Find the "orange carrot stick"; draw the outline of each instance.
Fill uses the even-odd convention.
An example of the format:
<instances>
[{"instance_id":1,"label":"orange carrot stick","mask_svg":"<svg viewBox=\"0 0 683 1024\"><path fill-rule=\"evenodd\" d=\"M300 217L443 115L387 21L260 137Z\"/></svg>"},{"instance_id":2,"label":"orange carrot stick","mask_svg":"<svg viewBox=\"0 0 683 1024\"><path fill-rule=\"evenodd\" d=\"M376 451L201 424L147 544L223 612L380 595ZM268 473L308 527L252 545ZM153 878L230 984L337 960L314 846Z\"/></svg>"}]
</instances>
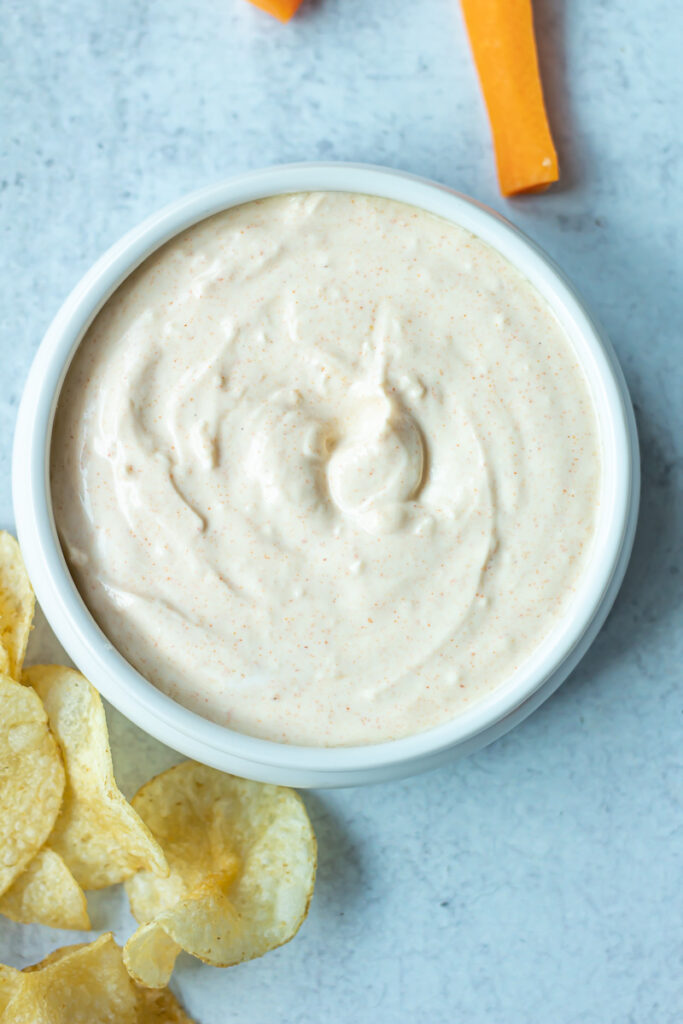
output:
<instances>
[{"instance_id":1,"label":"orange carrot stick","mask_svg":"<svg viewBox=\"0 0 683 1024\"><path fill-rule=\"evenodd\" d=\"M282 21L283 22L289 21L299 8L303 0L250 0L251 3Z\"/></svg>"},{"instance_id":2,"label":"orange carrot stick","mask_svg":"<svg viewBox=\"0 0 683 1024\"><path fill-rule=\"evenodd\" d=\"M503 195L540 191L559 178L558 162L547 119L539 73L533 26L531 0L461 0L466 25L492 129L500 187Z\"/></svg>"}]
</instances>

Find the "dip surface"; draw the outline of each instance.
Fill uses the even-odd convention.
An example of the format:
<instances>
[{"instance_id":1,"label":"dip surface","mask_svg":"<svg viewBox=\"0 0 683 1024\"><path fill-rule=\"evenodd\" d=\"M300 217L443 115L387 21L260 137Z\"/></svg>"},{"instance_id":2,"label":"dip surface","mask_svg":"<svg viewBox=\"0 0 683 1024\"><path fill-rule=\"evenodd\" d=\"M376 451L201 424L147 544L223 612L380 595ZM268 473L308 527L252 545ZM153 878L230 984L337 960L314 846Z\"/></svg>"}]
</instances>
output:
<instances>
[{"instance_id":1,"label":"dip surface","mask_svg":"<svg viewBox=\"0 0 683 1024\"><path fill-rule=\"evenodd\" d=\"M51 482L55 517L66 557L80 593L103 631L130 663L161 690L203 716L253 736L309 746L363 744L398 738L446 722L511 676L566 612L591 548L600 491L600 447L594 411L584 375L556 317L531 285L494 250L459 227L404 204L358 195L327 193L285 196L248 204L202 222L161 248L119 288L92 325L75 356L60 397L52 445Z\"/></svg>"}]
</instances>

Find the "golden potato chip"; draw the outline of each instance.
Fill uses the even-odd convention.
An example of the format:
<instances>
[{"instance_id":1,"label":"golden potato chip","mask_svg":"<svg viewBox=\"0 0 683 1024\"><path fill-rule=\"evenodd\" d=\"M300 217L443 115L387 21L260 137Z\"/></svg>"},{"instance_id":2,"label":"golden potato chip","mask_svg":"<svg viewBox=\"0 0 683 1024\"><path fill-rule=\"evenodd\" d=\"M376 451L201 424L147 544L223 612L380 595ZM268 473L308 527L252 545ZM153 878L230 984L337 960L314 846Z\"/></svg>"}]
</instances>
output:
<instances>
[{"instance_id":1,"label":"golden potato chip","mask_svg":"<svg viewBox=\"0 0 683 1024\"><path fill-rule=\"evenodd\" d=\"M177 957L182 948L168 936L159 925L153 921L138 928L128 940L123 949L124 962L132 978L138 983L153 989L161 989L167 985L171 977Z\"/></svg>"},{"instance_id":2,"label":"golden potato chip","mask_svg":"<svg viewBox=\"0 0 683 1024\"><path fill-rule=\"evenodd\" d=\"M65 783L64 769L58 747L48 727L47 715L39 698L34 691L5 676L0 677L0 894L6 891L42 846L50 833L58 814Z\"/></svg>"},{"instance_id":3,"label":"golden potato chip","mask_svg":"<svg viewBox=\"0 0 683 1024\"><path fill-rule=\"evenodd\" d=\"M89 930L90 926L85 895L61 857L48 847L43 847L0 899L0 914L20 923L37 923L56 928L83 930Z\"/></svg>"},{"instance_id":4,"label":"golden potato chip","mask_svg":"<svg viewBox=\"0 0 683 1024\"><path fill-rule=\"evenodd\" d=\"M0 642L2 649L0 656L0 671L18 680L20 676L32 623L35 605L35 596L27 574L19 546L15 538L5 531L0 531Z\"/></svg>"},{"instance_id":5,"label":"golden potato chip","mask_svg":"<svg viewBox=\"0 0 683 1024\"><path fill-rule=\"evenodd\" d=\"M4 992L2 971L9 971L4 1012L0 1020L13 1024L192 1024L170 992L151 993L134 984L124 967L120 948L114 941L110 932L90 944L74 945L57 950L40 963L19 972L0 967L0 1008Z\"/></svg>"},{"instance_id":6,"label":"golden potato chip","mask_svg":"<svg viewBox=\"0 0 683 1024\"><path fill-rule=\"evenodd\" d=\"M15 1024L105 1024L137 1024L137 993L126 972L119 947L114 943L111 933L107 933L91 944L68 947L53 954L41 963L21 973L21 979L5 1010L5 1018Z\"/></svg>"},{"instance_id":7,"label":"golden potato chip","mask_svg":"<svg viewBox=\"0 0 683 1024\"><path fill-rule=\"evenodd\" d=\"M138 793L132 803L162 846L171 869L167 878L159 878L144 870L125 883L133 914L142 925L125 946L124 958L134 977L151 987L166 980L165 960L173 956L173 947L162 942L159 929L179 947L215 966L229 966L261 955L291 939L305 918L312 894L316 867L316 845L313 830L300 797L290 789L239 779L192 762L185 762L151 780Z\"/></svg>"},{"instance_id":8,"label":"golden potato chip","mask_svg":"<svg viewBox=\"0 0 683 1024\"><path fill-rule=\"evenodd\" d=\"M167 989L157 990L142 988L136 986L138 994L138 1011L137 1024L193 1024L193 1022L187 1015L180 1005L171 991Z\"/></svg>"},{"instance_id":9,"label":"golden potato chip","mask_svg":"<svg viewBox=\"0 0 683 1024\"><path fill-rule=\"evenodd\" d=\"M167 865L161 849L139 817L117 788L114 777L104 709L96 691L82 675L74 670L58 666L34 666L25 671L23 679L34 688L43 702L51 728L60 745L66 768L66 784L62 809L50 838L50 845L62 858L78 883L85 889L97 889L122 881L141 868L160 873L167 873Z\"/></svg>"},{"instance_id":10,"label":"golden potato chip","mask_svg":"<svg viewBox=\"0 0 683 1024\"><path fill-rule=\"evenodd\" d=\"M11 967L0 964L0 1021L2 1021L2 1015L7 1005L15 993L21 976L21 972Z\"/></svg>"}]
</instances>

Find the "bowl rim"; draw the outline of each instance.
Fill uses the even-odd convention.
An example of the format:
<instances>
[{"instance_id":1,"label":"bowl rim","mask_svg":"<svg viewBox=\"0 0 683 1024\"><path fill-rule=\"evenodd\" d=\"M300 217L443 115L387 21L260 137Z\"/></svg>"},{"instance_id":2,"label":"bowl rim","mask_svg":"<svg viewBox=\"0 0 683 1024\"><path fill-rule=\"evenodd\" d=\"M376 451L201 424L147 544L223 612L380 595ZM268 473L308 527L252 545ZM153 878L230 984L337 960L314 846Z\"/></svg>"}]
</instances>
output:
<instances>
[{"instance_id":1,"label":"bowl rim","mask_svg":"<svg viewBox=\"0 0 683 1024\"><path fill-rule=\"evenodd\" d=\"M13 451L13 498L19 539L36 594L50 624L70 656L110 702L145 731L179 751L220 768L253 776L313 773L323 781L326 773L353 775L391 771L400 766L403 775L421 760L467 744L490 731L500 735L502 722L513 719L545 687L551 692L563 679L548 687L561 665L571 660L597 616L604 620L623 576L634 534L639 485L636 427L626 385L613 349L564 274L538 246L493 209L442 185L406 173L372 165L340 163L302 163L276 166L239 175L198 190L167 205L127 233L95 262L68 296L46 332L33 361L20 404ZM601 513L590 564L586 567L567 615L511 678L450 721L423 732L380 743L339 747L304 747L251 737L210 721L167 697L130 666L97 626L73 583L58 539L50 501L49 462L52 426L59 393L73 354L98 311L125 278L157 248L188 227L221 210L272 195L311 191L344 191L396 199L450 220L488 242L520 270L547 300L569 334L589 380L603 444L610 456L608 489L603 479Z\"/></svg>"}]
</instances>

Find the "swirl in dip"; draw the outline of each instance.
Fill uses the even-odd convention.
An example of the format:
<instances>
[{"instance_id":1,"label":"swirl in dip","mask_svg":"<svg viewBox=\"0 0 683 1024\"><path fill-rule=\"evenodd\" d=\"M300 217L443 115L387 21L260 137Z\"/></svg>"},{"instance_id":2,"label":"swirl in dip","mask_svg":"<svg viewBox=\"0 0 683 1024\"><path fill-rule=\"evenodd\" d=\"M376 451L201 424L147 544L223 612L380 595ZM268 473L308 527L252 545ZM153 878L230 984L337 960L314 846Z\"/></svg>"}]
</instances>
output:
<instances>
[{"instance_id":1,"label":"swirl in dip","mask_svg":"<svg viewBox=\"0 0 683 1024\"><path fill-rule=\"evenodd\" d=\"M428 213L393 201L340 193L286 195L241 206L200 223L161 248L117 290L91 326L74 359L60 397L52 443L51 482L55 518L72 575L95 620L128 661L165 693L206 717L252 736L305 745L362 744L398 738L445 722L506 681L565 614L588 556L595 527L601 471L597 425L587 384L568 340L547 304L513 266L475 236Z\"/></svg>"}]
</instances>

